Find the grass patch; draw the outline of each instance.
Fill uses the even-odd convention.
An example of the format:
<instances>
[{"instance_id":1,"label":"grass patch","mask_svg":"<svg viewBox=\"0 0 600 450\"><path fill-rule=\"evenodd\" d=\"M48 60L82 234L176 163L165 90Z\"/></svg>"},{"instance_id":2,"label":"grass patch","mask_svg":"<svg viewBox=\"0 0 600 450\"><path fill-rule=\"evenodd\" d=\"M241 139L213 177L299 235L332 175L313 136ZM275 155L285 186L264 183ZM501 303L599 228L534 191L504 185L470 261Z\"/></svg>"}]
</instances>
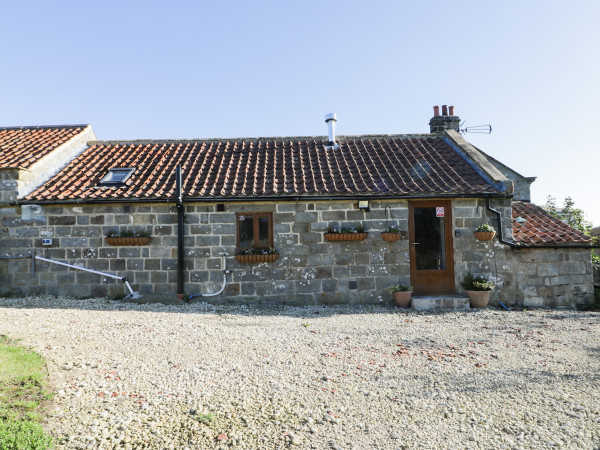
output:
<instances>
[{"instance_id":1,"label":"grass patch","mask_svg":"<svg viewBox=\"0 0 600 450\"><path fill-rule=\"evenodd\" d=\"M52 447L52 439L42 428L39 424L45 403L52 398L52 394L46 390L47 380L47 374L43 357L35 352L20 346L5 336L0 336L0 449L5 450L46 449Z\"/></svg>"}]
</instances>

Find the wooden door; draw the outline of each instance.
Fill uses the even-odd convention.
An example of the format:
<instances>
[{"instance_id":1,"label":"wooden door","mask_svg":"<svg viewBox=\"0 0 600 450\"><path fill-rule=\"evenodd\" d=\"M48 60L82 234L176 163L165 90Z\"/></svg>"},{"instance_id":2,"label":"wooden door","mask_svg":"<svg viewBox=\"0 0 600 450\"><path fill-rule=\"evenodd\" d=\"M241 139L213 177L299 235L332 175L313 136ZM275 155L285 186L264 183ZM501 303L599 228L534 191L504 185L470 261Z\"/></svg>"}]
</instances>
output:
<instances>
[{"instance_id":1,"label":"wooden door","mask_svg":"<svg viewBox=\"0 0 600 450\"><path fill-rule=\"evenodd\" d=\"M416 294L432 294L455 293L452 235L452 219L451 202L446 200L429 200L425 201L409 201L409 236L410 270L411 284Z\"/></svg>"}]
</instances>

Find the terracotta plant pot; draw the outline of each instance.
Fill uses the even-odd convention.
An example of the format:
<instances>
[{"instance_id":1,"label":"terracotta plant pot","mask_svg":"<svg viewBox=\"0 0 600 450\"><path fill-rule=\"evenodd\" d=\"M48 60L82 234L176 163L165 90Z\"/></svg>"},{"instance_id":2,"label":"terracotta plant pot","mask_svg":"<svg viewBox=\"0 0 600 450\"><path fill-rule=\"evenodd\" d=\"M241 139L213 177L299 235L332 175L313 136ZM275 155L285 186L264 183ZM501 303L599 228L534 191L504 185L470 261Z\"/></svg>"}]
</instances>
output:
<instances>
[{"instance_id":1,"label":"terracotta plant pot","mask_svg":"<svg viewBox=\"0 0 600 450\"><path fill-rule=\"evenodd\" d=\"M409 308L411 304L411 299L412 293L411 291L407 291L405 292L394 292L393 295L394 300L397 306L403 308Z\"/></svg>"},{"instance_id":2,"label":"terracotta plant pot","mask_svg":"<svg viewBox=\"0 0 600 450\"><path fill-rule=\"evenodd\" d=\"M270 262L274 262L278 259L279 253L274 253L272 254L239 254L235 255L236 262L245 263L255 263Z\"/></svg>"},{"instance_id":3,"label":"terracotta plant pot","mask_svg":"<svg viewBox=\"0 0 600 450\"><path fill-rule=\"evenodd\" d=\"M367 238L368 233L364 232L365 233L325 233L326 240L331 241L361 241Z\"/></svg>"},{"instance_id":4,"label":"terracotta plant pot","mask_svg":"<svg viewBox=\"0 0 600 450\"><path fill-rule=\"evenodd\" d=\"M392 242L397 241L400 237L400 233L381 232L381 236L384 241Z\"/></svg>"},{"instance_id":5,"label":"terracotta plant pot","mask_svg":"<svg viewBox=\"0 0 600 450\"><path fill-rule=\"evenodd\" d=\"M492 240L495 236L497 231L475 231L474 234L477 240L486 241Z\"/></svg>"},{"instance_id":6,"label":"terracotta plant pot","mask_svg":"<svg viewBox=\"0 0 600 450\"><path fill-rule=\"evenodd\" d=\"M151 237L107 237L106 240L109 245L118 246L132 246L147 245L151 241Z\"/></svg>"},{"instance_id":7,"label":"terracotta plant pot","mask_svg":"<svg viewBox=\"0 0 600 450\"><path fill-rule=\"evenodd\" d=\"M470 298L470 306L473 308L483 308L487 307L489 300L490 295L490 291L477 291L465 290L466 295Z\"/></svg>"}]
</instances>

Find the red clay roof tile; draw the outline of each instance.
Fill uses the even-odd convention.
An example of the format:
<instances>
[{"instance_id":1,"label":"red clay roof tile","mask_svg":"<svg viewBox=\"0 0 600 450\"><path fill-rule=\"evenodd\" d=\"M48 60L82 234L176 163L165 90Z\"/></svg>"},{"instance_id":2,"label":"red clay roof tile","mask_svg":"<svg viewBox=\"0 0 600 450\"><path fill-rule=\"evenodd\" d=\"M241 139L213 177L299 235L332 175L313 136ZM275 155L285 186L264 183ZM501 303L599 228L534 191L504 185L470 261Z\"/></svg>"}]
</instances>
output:
<instances>
[{"instance_id":1,"label":"red clay roof tile","mask_svg":"<svg viewBox=\"0 0 600 450\"><path fill-rule=\"evenodd\" d=\"M326 148L327 140L320 138L267 138L228 140L117 142L95 142L49 182L26 197L28 201L92 200L133 198L140 199L172 198L175 193L175 168L180 163L182 167L184 196L188 198L239 198L325 195L330 196L359 195L453 195L499 193L496 189L485 180L441 137L423 135L415 136L340 137L340 149ZM97 184L110 168L135 168L135 172L122 187L98 188Z\"/></svg>"},{"instance_id":2,"label":"red clay roof tile","mask_svg":"<svg viewBox=\"0 0 600 450\"><path fill-rule=\"evenodd\" d=\"M565 245L563 246L576 245L587 245L591 243L590 237L577 230L572 228L557 218L551 215L539 206L526 202L514 201L512 204L512 211L513 223L512 228L514 241L518 246L527 247Z\"/></svg>"},{"instance_id":3,"label":"red clay roof tile","mask_svg":"<svg viewBox=\"0 0 600 450\"><path fill-rule=\"evenodd\" d=\"M28 168L40 159L84 130L88 125L73 125L69 126L40 126L18 127L0 127L0 168L17 167Z\"/></svg>"}]
</instances>

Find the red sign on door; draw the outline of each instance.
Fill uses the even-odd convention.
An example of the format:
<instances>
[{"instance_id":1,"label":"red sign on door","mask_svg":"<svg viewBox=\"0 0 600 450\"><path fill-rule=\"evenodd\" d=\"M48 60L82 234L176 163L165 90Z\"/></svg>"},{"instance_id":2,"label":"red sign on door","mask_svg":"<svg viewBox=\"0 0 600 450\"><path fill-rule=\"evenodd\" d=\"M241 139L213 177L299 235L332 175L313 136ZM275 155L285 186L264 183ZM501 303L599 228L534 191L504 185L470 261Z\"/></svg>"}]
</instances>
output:
<instances>
[{"instance_id":1,"label":"red sign on door","mask_svg":"<svg viewBox=\"0 0 600 450\"><path fill-rule=\"evenodd\" d=\"M436 217L444 217L445 214L444 207L436 207Z\"/></svg>"}]
</instances>

